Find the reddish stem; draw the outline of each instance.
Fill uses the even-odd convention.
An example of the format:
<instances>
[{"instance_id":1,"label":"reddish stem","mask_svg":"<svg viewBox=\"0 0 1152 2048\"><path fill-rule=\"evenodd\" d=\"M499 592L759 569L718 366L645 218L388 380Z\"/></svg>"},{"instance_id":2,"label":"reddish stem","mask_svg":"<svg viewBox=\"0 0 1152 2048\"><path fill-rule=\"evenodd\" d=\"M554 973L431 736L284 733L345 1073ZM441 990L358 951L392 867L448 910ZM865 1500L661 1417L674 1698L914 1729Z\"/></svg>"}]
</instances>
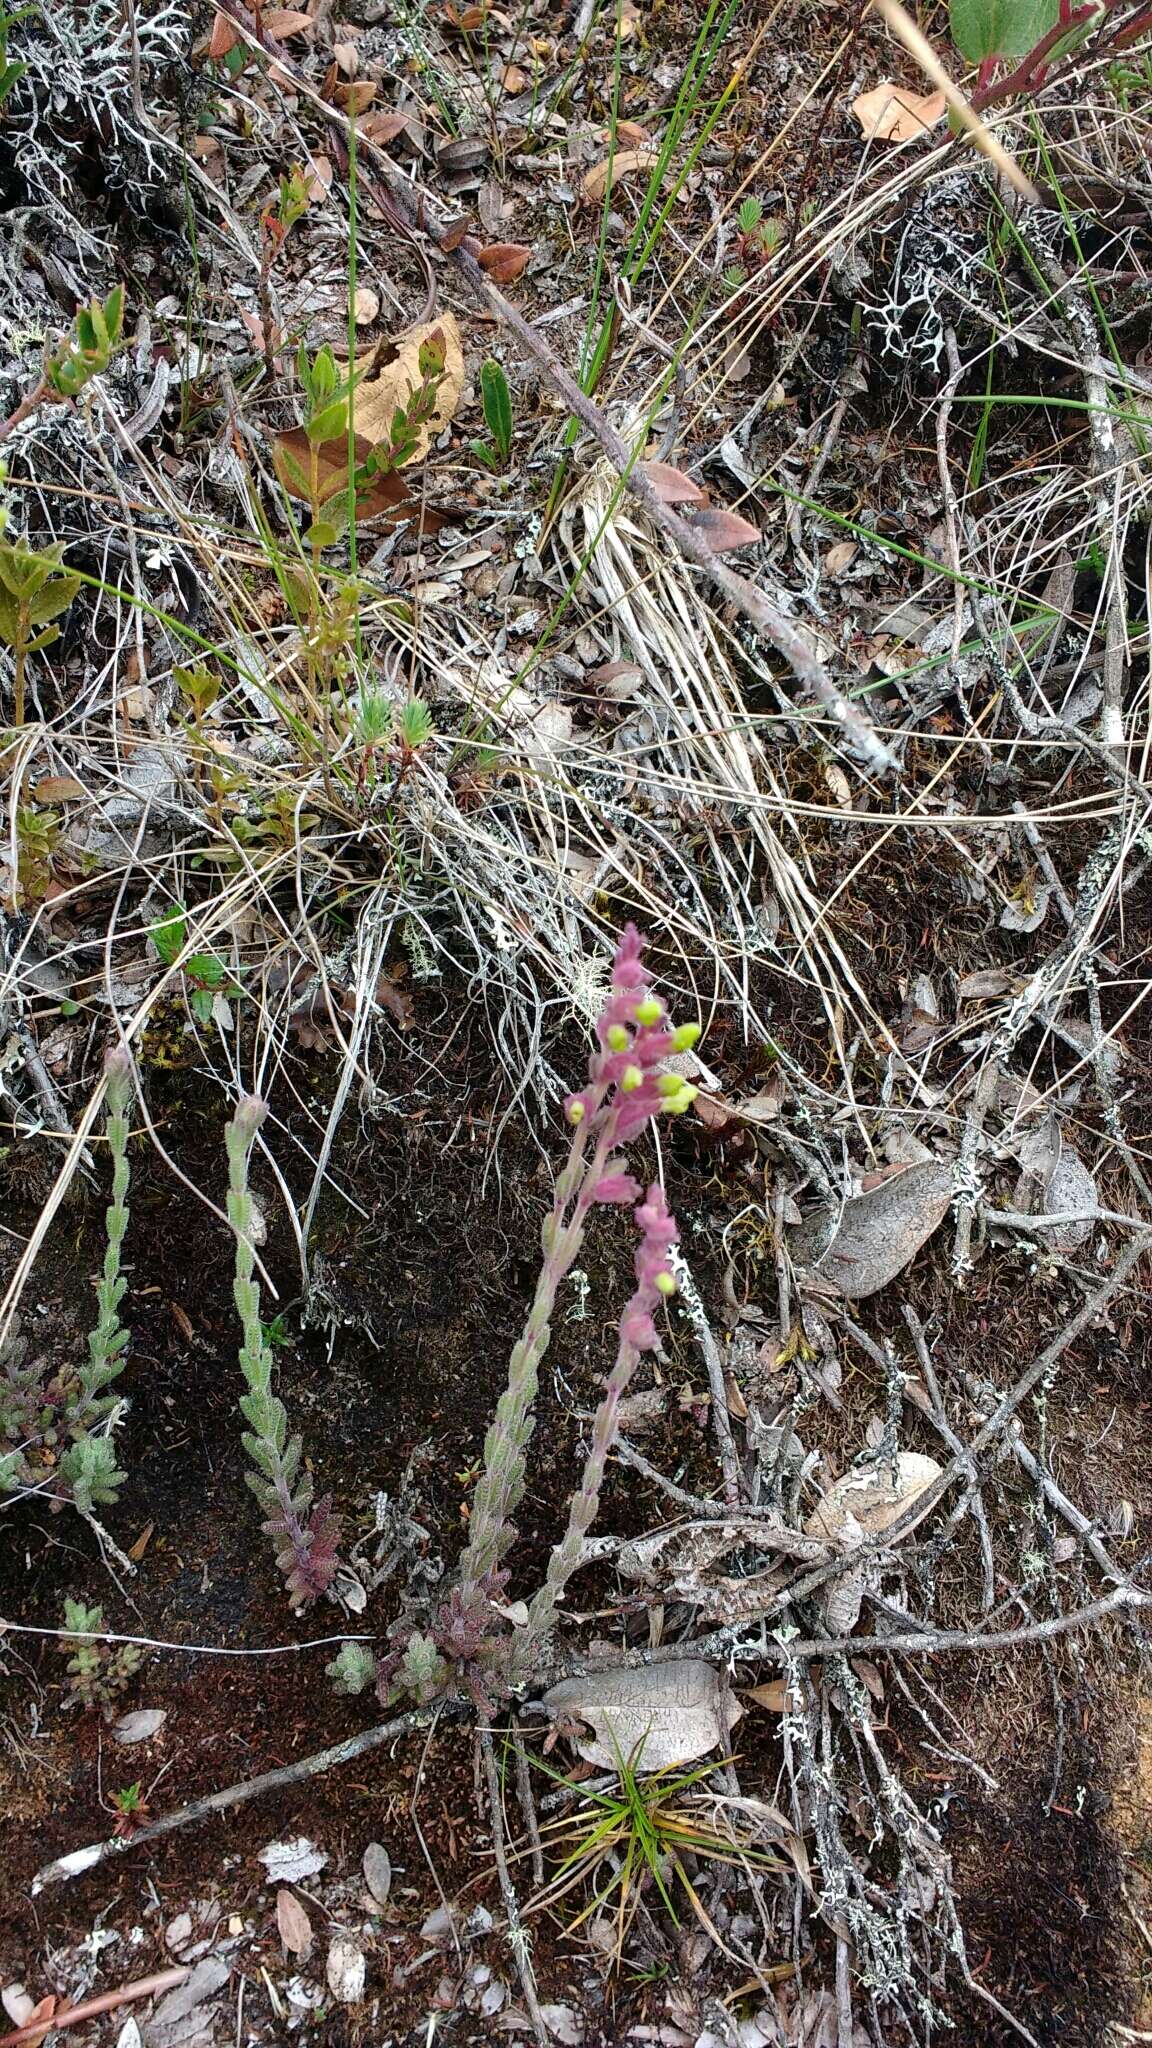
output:
<instances>
[{"instance_id":1,"label":"reddish stem","mask_svg":"<svg viewBox=\"0 0 1152 2048\"><path fill-rule=\"evenodd\" d=\"M183 1983L190 1974L189 1966L178 1966L100 1995L47 2020L41 2019L0 2037L0 2048L21 2048L21 2044L41 2043L53 2031L78 2024L130 2002L154 1995Z\"/></svg>"},{"instance_id":2,"label":"reddish stem","mask_svg":"<svg viewBox=\"0 0 1152 2048\"><path fill-rule=\"evenodd\" d=\"M21 399L10 416L0 424L0 442L4 441L23 420L28 417L53 395L46 378L42 377L37 384Z\"/></svg>"},{"instance_id":3,"label":"reddish stem","mask_svg":"<svg viewBox=\"0 0 1152 2048\"><path fill-rule=\"evenodd\" d=\"M985 59L979 67L976 87L971 100L973 111L980 112L1007 99L1038 91L1049 75L1048 59L1055 48L1071 31L1098 16L1101 26L1125 4L1125 0L1104 0L1103 15L1092 1L1074 8L1070 0L1059 0L1059 17L1050 29L1010 72L995 82L986 68L996 60ZM1117 47L1152 22L1152 10L1146 10L1122 30L1114 40Z\"/></svg>"}]
</instances>

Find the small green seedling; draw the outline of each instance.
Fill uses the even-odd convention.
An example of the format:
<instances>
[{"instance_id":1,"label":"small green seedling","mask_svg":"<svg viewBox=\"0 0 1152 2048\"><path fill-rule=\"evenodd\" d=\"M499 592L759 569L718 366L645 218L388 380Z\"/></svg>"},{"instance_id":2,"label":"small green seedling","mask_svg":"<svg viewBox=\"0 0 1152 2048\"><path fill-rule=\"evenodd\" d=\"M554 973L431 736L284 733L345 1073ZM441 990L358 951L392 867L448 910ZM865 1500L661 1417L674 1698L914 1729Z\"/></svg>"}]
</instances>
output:
<instances>
[{"instance_id":1,"label":"small green seedling","mask_svg":"<svg viewBox=\"0 0 1152 2048\"><path fill-rule=\"evenodd\" d=\"M64 1609L64 1629L59 1640L60 1649L70 1655L67 1667L69 1690L78 1704L86 1708L99 1707L110 1720L118 1699L144 1660L145 1650L128 1642L114 1647L98 1639L104 1631L103 1609L98 1603L90 1606L68 1597Z\"/></svg>"},{"instance_id":2,"label":"small green seedling","mask_svg":"<svg viewBox=\"0 0 1152 2048\"><path fill-rule=\"evenodd\" d=\"M34 8L27 8L12 12L0 12L0 109L20 78L26 74L28 67L25 63L9 60L7 50L8 30L38 11Z\"/></svg>"},{"instance_id":3,"label":"small green seedling","mask_svg":"<svg viewBox=\"0 0 1152 2048\"><path fill-rule=\"evenodd\" d=\"M570 1934L596 1914L611 1911L617 1925L611 1960L619 1968L629 1929L644 1889L650 1885L657 1893L674 1926L679 1926L678 1893L700 1917L701 1905L688 1866L712 1860L777 1872L786 1866L741 1831L718 1825L698 1797L715 1767L710 1761L684 1771L672 1765L644 1775L642 1769L643 1739L626 1759L616 1747L617 1785L603 1792L585 1791L578 1810L541 1828L545 1849L565 1852L555 1875L528 1910L552 1909L574 1889L591 1889L592 1896L565 1929ZM541 1758L539 1767L557 1782L568 1783L563 1774Z\"/></svg>"},{"instance_id":4,"label":"small green seedling","mask_svg":"<svg viewBox=\"0 0 1152 2048\"><path fill-rule=\"evenodd\" d=\"M46 355L41 376L0 427L0 441L6 439L18 425L48 403L71 403L91 380L105 371L123 340L124 287L116 285L103 301L94 298L87 306L77 310L72 331Z\"/></svg>"},{"instance_id":5,"label":"small green seedling","mask_svg":"<svg viewBox=\"0 0 1152 2048\"><path fill-rule=\"evenodd\" d=\"M417 358L420 381L410 392L404 404L394 409L387 434L374 444L358 433L350 416L353 392L364 371L342 380L332 350L326 346L311 360L302 343L297 356L297 374L304 402L303 426L278 434L272 448L277 475L288 494L308 502L313 520L306 537L314 550L336 545L352 517L358 522L410 501L407 486L398 472L415 455L422 429L434 419L447 368L447 345L443 332L437 328L421 342Z\"/></svg>"},{"instance_id":6,"label":"small green seedling","mask_svg":"<svg viewBox=\"0 0 1152 2048\"><path fill-rule=\"evenodd\" d=\"M197 952L182 960L182 969L188 988L188 1000L193 1016L200 1025L206 1027L212 1023L215 1000L219 996L238 997L242 992L231 978L224 962L212 952ZM173 967L184 953L188 940L187 914L183 906L175 903L166 915L149 929L149 934L163 965Z\"/></svg>"},{"instance_id":7,"label":"small green seedling","mask_svg":"<svg viewBox=\"0 0 1152 2048\"><path fill-rule=\"evenodd\" d=\"M751 195L740 202L737 214L736 260L726 268L723 274L724 284L733 292L741 290L759 270L765 266L780 246L784 232L783 222L775 217L765 217L762 200Z\"/></svg>"},{"instance_id":8,"label":"small green seedling","mask_svg":"<svg viewBox=\"0 0 1152 2048\"><path fill-rule=\"evenodd\" d=\"M122 340L124 294L122 285L116 285L103 302L94 298L87 307L78 309L72 333L49 355L45 365L45 378L53 393L60 399L70 401L95 377L107 369Z\"/></svg>"},{"instance_id":9,"label":"small green seedling","mask_svg":"<svg viewBox=\"0 0 1152 2048\"><path fill-rule=\"evenodd\" d=\"M506 375L500 363L490 357L482 366L480 375L483 416L491 438L491 444L476 439L471 445L472 451L491 471L506 468L510 457L513 429L513 411L510 391Z\"/></svg>"},{"instance_id":10,"label":"small green seedling","mask_svg":"<svg viewBox=\"0 0 1152 2048\"><path fill-rule=\"evenodd\" d=\"M2 532L4 516L0 513L0 638L14 655L14 723L19 727L25 723L25 681L27 657L49 646L60 637L60 627L54 622L67 610L81 586L80 576L62 566L62 549L60 544L36 551L21 541L9 541Z\"/></svg>"}]
</instances>

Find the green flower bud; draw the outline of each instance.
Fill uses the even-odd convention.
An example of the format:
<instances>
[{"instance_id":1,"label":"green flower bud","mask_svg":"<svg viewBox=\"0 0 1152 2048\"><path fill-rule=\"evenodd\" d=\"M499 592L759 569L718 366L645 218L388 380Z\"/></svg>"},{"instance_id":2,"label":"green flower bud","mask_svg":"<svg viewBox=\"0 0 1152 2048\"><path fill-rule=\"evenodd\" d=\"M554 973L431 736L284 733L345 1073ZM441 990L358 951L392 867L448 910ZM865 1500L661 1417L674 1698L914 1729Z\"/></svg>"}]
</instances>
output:
<instances>
[{"instance_id":1,"label":"green flower bud","mask_svg":"<svg viewBox=\"0 0 1152 2048\"><path fill-rule=\"evenodd\" d=\"M663 1005L656 997L648 996L638 1003L635 1009L635 1019L641 1026L652 1027L660 1023L663 1013Z\"/></svg>"},{"instance_id":2,"label":"green flower bud","mask_svg":"<svg viewBox=\"0 0 1152 2048\"><path fill-rule=\"evenodd\" d=\"M691 1049L697 1042L701 1034L701 1026L693 1021L677 1027L672 1035L673 1047L676 1052L683 1052Z\"/></svg>"},{"instance_id":3,"label":"green flower bud","mask_svg":"<svg viewBox=\"0 0 1152 2048\"><path fill-rule=\"evenodd\" d=\"M661 1272L656 1276L655 1285L658 1292L666 1298L673 1296L677 1290L677 1284L673 1275L668 1272Z\"/></svg>"},{"instance_id":4,"label":"green flower bud","mask_svg":"<svg viewBox=\"0 0 1152 2048\"><path fill-rule=\"evenodd\" d=\"M691 1105L700 1091L690 1083L683 1083L675 1097L667 1099L663 1105L668 1114L677 1115L684 1113Z\"/></svg>"},{"instance_id":5,"label":"green flower bud","mask_svg":"<svg viewBox=\"0 0 1152 2048\"><path fill-rule=\"evenodd\" d=\"M631 1064L625 1069L619 1084L622 1092L633 1092L642 1085L644 1077L642 1069L638 1065Z\"/></svg>"},{"instance_id":6,"label":"green flower bud","mask_svg":"<svg viewBox=\"0 0 1152 2048\"><path fill-rule=\"evenodd\" d=\"M620 1024L614 1024L607 1029L606 1040L609 1049L614 1053L621 1053L627 1051L630 1042L629 1035L625 1027Z\"/></svg>"}]
</instances>

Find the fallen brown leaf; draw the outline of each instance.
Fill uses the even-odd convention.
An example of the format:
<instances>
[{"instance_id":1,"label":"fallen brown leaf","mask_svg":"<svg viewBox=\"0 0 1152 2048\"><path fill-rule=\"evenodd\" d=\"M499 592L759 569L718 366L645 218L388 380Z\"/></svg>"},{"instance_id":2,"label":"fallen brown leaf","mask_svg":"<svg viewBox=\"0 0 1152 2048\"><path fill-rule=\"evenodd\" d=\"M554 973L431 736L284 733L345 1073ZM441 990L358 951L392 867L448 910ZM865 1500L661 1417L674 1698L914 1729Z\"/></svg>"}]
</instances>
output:
<instances>
[{"instance_id":1,"label":"fallen brown leaf","mask_svg":"<svg viewBox=\"0 0 1152 2048\"><path fill-rule=\"evenodd\" d=\"M640 462L638 468L649 483L662 504L675 507L684 503L702 507L707 503L706 494L701 487L679 469L660 461Z\"/></svg>"},{"instance_id":2,"label":"fallen brown leaf","mask_svg":"<svg viewBox=\"0 0 1152 2048\"><path fill-rule=\"evenodd\" d=\"M83 785L73 777L48 775L41 778L35 786L33 793L35 801L42 804L81 801L88 795Z\"/></svg>"},{"instance_id":3,"label":"fallen brown leaf","mask_svg":"<svg viewBox=\"0 0 1152 2048\"><path fill-rule=\"evenodd\" d=\"M463 243L471 231L472 223L468 215L448 224L439 238L439 246L446 253L451 253Z\"/></svg>"},{"instance_id":4,"label":"fallen brown leaf","mask_svg":"<svg viewBox=\"0 0 1152 2048\"><path fill-rule=\"evenodd\" d=\"M280 8L265 8L260 18L263 29L276 40L283 41L313 32L315 25L313 18L303 11Z\"/></svg>"},{"instance_id":5,"label":"fallen brown leaf","mask_svg":"<svg viewBox=\"0 0 1152 2048\"><path fill-rule=\"evenodd\" d=\"M358 124L358 134L365 140L381 147L405 133L411 134L412 124L410 117L384 109L372 109Z\"/></svg>"},{"instance_id":6,"label":"fallen brown leaf","mask_svg":"<svg viewBox=\"0 0 1152 2048\"><path fill-rule=\"evenodd\" d=\"M622 178L638 170L649 170L656 160L656 151L649 145L616 151L614 155L593 166L585 175L581 184L582 196L590 204L599 204Z\"/></svg>"},{"instance_id":7,"label":"fallen brown leaf","mask_svg":"<svg viewBox=\"0 0 1152 2048\"><path fill-rule=\"evenodd\" d=\"M229 17L218 11L214 17L207 52L209 59L216 61L222 59L235 47L238 40L238 31Z\"/></svg>"},{"instance_id":8,"label":"fallen brown leaf","mask_svg":"<svg viewBox=\"0 0 1152 2048\"><path fill-rule=\"evenodd\" d=\"M378 87L375 81L365 79L348 82L336 82L328 97L355 118L367 110L375 97Z\"/></svg>"},{"instance_id":9,"label":"fallen brown leaf","mask_svg":"<svg viewBox=\"0 0 1152 2048\"><path fill-rule=\"evenodd\" d=\"M496 285L502 285L514 282L523 272L532 253L531 246L514 243L496 243L480 250L478 256L480 266Z\"/></svg>"},{"instance_id":10,"label":"fallen brown leaf","mask_svg":"<svg viewBox=\"0 0 1152 2048\"><path fill-rule=\"evenodd\" d=\"M313 1941L313 1932L310 1919L293 1892L283 1887L277 1891L276 1906L277 1926L285 1950L302 1959L308 1955Z\"/></svg>"},{"instance_id":11,"label":"fallen brown leaf","mask_svg":"<svg viewBox=\"0 0 1152 2048\"><path fill-rule=\"evenodd\" d=\"M945 116L947 103L942 92L922 96L890 83L884 83L857 97L851 109L860 123L865 140L902 142L913 140L931 130Z\"/></svg>"},{"instance_id":12,"label":"fallen brown leaf","mask_svg":"<svg viewBox=\"0 0 1152 2048\"><path fill-rule=\"evenodd\" d=\"M421 381L418 359L421 344L437 333L442 334L445 350L445 371L433 416L419 432L409 464L421 461L432 441L452 419L460 397L464 375L463 349L458 324L452 312L443 312L435 321L415 326L395 338L378 344L370 353L357 359L355 368L362 374L352 399L356 434L373 447L389 438L395 412L404 406Z\"/></svg>"},{"instance_id":13,"label":"fallen brown leaf","mask_svg":"<svg viewBox=\"0 0 1152 2048\"><path fill-rule=\"evenodd\" d=\"M694 512L688 523L707 543L713 553L719 554L756 543L761 539L757 528L737 514L721 507L704 507Z\"/></svg>"},{"instance_id":14,"label":"fallen brown leaf","mask_svg":"<svg viewBox=\"0 0 1152 2048\"><path fill-rule=\"evenodd\" d=\"M831 545L824 556L823 567L829 575L839 575L851 562L859 550L856 541L842 541Z\"/></svg>"}]
</instances>

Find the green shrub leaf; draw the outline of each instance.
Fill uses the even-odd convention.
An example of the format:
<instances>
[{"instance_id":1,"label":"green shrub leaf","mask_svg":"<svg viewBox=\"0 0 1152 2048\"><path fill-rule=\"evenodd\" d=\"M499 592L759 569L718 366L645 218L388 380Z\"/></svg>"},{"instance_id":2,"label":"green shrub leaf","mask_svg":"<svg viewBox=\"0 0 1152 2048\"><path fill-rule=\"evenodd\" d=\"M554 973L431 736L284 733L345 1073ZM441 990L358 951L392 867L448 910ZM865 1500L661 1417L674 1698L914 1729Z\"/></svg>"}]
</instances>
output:
<instances>
[{"instance_id":1,"label":"green shrub leaf","mask_svg":"<svg viewBox=\"0 0 1152 2048\"><path fill-rule=\"evenodd\" d=\"M950 0L950 22L953 41L968 62L979 63L988 58L1018 59L1028 54L1059 19L1059 0Z\"/></svg>"}]
</instances>

